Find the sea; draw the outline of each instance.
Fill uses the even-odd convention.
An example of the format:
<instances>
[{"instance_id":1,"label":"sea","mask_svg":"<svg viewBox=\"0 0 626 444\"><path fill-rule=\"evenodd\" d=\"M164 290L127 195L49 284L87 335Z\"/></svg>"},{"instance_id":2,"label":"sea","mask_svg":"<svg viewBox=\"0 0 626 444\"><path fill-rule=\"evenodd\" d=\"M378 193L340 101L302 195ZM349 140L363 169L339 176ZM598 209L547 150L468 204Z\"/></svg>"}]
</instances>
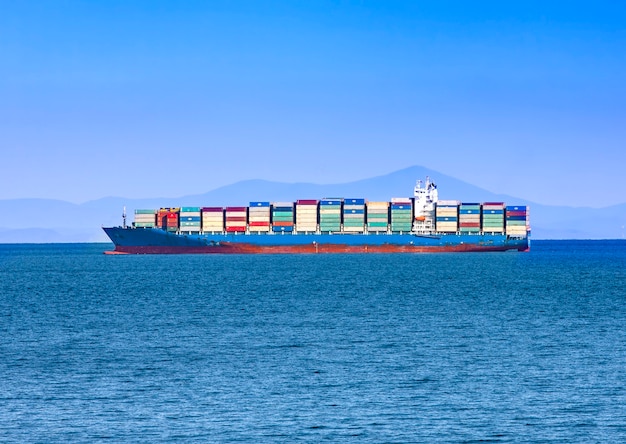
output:
<instances>
[{"instance_id":1,"label":"sea","mask_svg":"<svg viewBox=\"0 0 626 444\"><path fill-rule=\"evenodd\" d=\"M106 442L310 443L323 442L422 443L439 442L626 443L626 241L532 241L531 252L414 254L244 255L104 255L110 244L44 244L0 245L0 443Z\"/></svg>"}]
</instances>

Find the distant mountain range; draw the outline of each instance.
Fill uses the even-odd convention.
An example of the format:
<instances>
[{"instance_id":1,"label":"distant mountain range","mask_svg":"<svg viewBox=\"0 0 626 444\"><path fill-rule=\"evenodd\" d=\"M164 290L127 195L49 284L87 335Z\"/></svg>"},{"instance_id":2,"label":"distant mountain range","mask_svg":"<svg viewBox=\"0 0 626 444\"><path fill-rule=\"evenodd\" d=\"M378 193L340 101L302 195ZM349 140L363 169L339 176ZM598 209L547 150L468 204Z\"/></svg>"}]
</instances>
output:
<instances>
[{"instance_id":1,"label":"distant mountain range","mask_svg":"<svg viewBox=\"0 0 626 444\"><path fill-rule=\"evenodd\" d=\"M108 242L108 239L100 227L121 225L123 206L127 209L128 221L132 221L134 210L144 208L191 206L245 206L251 201L293 201L297 199L317 199L325 197L363 197L369 200L388 200L393 197L411 197L415 181L430 176L437 183L441 199L453 199L468 202L503 201L509 204L529 205L533 239L611 239L624 238L626 221L626 203L599 209L540 205L521 198L493 193L449 176L418 166L413 166L390 174L343 184L322 185L307 183L283 183L261 180L246 180L212 190L203 194L185 196L178 198L159 198L131 199L119 197L108 197L80 204L48 199L22 199L0 200L1 204L13 217L3 217L0 223L0 243Z\"/></svg>"}]
</instances>

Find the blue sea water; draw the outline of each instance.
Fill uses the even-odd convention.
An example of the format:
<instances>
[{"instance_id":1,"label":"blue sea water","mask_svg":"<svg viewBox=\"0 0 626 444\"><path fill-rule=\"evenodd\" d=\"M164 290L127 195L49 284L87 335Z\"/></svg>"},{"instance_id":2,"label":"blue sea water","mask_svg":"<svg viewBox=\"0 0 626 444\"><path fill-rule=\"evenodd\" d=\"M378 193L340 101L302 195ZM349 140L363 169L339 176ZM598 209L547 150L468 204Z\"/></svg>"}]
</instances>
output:
<instances>
[{"instance_id":1,"label":"blue sea water","mask_svg":"<svg viewBox=\"0 0 626 444\"><path fill-rule=\"evenodd\" d=\"M0 245L0 442L392 442L626 442L626 241L534 241L530 252L405 255L300 255L110 256L101 254L112 247L106 244L36 245Z\"/></svg>"}]
</instances>

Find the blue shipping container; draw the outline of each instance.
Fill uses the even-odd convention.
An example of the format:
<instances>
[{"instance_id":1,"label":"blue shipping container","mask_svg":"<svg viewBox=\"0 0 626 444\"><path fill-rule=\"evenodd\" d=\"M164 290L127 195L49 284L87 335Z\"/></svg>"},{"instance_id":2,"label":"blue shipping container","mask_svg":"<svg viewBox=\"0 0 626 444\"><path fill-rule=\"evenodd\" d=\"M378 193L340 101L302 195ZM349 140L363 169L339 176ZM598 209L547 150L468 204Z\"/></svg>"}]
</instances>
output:
<instances>
[{"instance_id":1,"label":"blue shipping container","mask_svg":"<svg viewBox=\"0 0 626 444\"><path fill-rule=\"evenodd\" d=\"M294 227L292 226L273 226L272 229L273 232L292 232Z\"/></svg>"},{"instance_id":2,"label":"blue shipping container","mask_svg":"<svg viewBox=\"0 0 626 444\"><path fill-rule=\"evenodd\" d=\"M325 206L337 206L341 205L341 200L335 199L331 200L322 200L320 201L320 205Z\"/></svg>"},{"instance_id":3,"label":"blue shipping container","mask_svg":"<svg viewBox=\"0 0 626 444\"><path fill-rule=\"evenodd\" d=\"M356 199L344 199L344 203L346 204L353 205L364 205L365 203L365 199L362 199L358 198Z\"/></svg>"},{"instance_id":4,"label":"blue shipping container","mask_svg":"<svg viewBox=\"0 0 626 444\"><path fill-rule=\"evenodd\" d=\"M270 202L250 202L249 205L251 207L268 207L270 206Z\"/></svg>"},{"instance_id":5,"label":"blue shipping container","mask_svg":"<svg viewBox=\"0 0 626 444\"><path fill-rule=\"evenodd\" d=\"M182 216L184 217L180 217L180 221L183 222L199 222L201 221L201 217L199 216Z\"/></svg>"}]
</instances>

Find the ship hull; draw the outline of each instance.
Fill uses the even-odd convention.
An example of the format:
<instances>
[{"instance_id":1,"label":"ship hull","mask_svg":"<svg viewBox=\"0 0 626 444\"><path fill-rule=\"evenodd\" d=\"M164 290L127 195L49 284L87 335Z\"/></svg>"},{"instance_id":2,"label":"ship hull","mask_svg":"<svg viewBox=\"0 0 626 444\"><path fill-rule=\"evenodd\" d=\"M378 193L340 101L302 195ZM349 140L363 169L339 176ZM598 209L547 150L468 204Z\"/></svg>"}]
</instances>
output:
<instances>
[{"instance_id":1,"label":"ship hull","mask_svg":"<svg viewBox=\"0 0 626 444\"><path fill-rule=\"evenodd\" d=\"M238 234L228 233L176 234L153 228L133 228L110 227L103 228L115 246L115 250L106 253L113 254L265 254L366 253L404 253L505 251L510 250L525 251L529 249L528 238L513 238L499 233L419 235L409 233L333 234L309 233L311 234L271 233Z\"/></svg>"}]
</instances>

